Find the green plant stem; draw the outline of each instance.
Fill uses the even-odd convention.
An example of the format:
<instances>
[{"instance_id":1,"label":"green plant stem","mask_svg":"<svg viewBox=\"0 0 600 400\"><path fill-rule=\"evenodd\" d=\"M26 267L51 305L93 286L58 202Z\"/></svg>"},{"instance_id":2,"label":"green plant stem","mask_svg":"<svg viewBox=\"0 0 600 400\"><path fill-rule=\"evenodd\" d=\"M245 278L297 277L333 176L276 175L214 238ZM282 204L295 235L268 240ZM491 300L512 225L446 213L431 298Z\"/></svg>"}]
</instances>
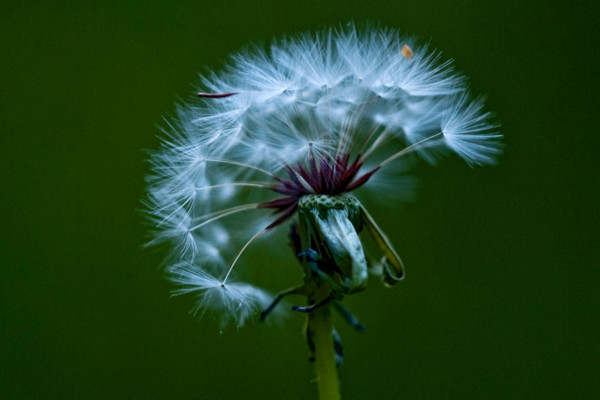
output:
<instances>
[{"instance_id":1,"label":"green plant stem","mask_svg":"<svg viewBox=\"0 0 600 400\"><path fill-rule=\"evenodd\" d=\"M329 306L323 306L312 311L309 315L309 324L312 331L315 350L315 364L317 379L319 400L339 400L340 398L338 375L333 344L334 344L332 335L333 327L331 315L331 311Z\"/></svg>"}]
</instances>

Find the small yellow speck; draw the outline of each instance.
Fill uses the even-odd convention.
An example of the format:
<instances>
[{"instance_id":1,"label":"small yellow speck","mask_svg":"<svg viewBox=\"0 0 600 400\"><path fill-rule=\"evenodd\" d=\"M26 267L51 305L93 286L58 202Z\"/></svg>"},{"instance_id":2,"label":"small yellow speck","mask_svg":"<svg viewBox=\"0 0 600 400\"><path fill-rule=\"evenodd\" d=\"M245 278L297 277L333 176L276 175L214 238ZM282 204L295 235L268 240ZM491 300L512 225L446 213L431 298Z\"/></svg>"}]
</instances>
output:
<instances>
[{"instance_id":1,"label":"small yellow speck","mask_svg":"<svg viewBox=\"0 0 600 400\"><path fill-rule=\"evenodd\" d=\"M400 54L408 60L410 60L411 59L413 55L413 51L412 50L409 46L405 44L402 49Z\"/></svg>"}]
</instances>

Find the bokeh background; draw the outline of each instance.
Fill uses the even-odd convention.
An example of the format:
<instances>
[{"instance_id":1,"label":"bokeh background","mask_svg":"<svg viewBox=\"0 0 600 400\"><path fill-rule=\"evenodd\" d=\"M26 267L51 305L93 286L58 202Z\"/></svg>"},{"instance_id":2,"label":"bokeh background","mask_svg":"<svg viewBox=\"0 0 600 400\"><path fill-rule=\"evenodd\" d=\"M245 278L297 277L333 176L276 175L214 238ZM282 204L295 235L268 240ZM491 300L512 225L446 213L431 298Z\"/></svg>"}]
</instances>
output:
<instances>
[{"instance_id":1,"label":"bokeh background","mask_svg":"<svg viewBox=\"0 0 600 400\"><path fill-rule=\"evenodd\" d=\"M221 331L211 320L190 317L191 298L169 298L171 287L159 267L164 252L142 249L147 229L138 211L148 169L144 149L156 149L162 117L173 112L176 101L189 96L200 72L221 67L229 54L251 43L267 43L274 37L323 28L352 20L378 22L428 40L470 78L473 92L488 94L487 108L494 111L505 135L506 150L498 167L471 169L452 157L433 168L422 165L415 170L421 180L418 201L400 206L383 224L405 261L409 277L390 291L373 282L366 292L350 297L347 303L369 329L361 335L341 324L347 356L340 372L344 399L600 399L598 206L598 29L600 10L596 1L304 1L49 1L23 1L0 4L0 189L0 399L315 399L313 373L302 334L303 316L290 313L286 321L271 326L254 323Z\"/></svg>"}]
</instances>

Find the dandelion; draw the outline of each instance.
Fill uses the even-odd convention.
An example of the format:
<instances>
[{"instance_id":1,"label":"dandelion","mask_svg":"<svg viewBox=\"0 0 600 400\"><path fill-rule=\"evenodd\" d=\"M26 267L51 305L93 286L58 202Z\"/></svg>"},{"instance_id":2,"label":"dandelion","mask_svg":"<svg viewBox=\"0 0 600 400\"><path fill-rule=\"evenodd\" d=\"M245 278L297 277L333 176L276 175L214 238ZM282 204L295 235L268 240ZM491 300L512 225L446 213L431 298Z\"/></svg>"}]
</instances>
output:
<instances>
[{"instance_id":1,"label":"dandelion","mask_svg":"<svg viewBox=\"0 0 600 400\"><path fill-rule=\"evenodd\" d=\"M316 358L320 391L324 381L337 379L330 360L342 357L335 334L332 344L331 305L357 329L362 326L340 303L344 296L364 290L369 271L379 271L385 284L392 285L404 278L403 265L391 242L359 200L363 194L381 189L378 183L387 181L387 197L395 194L394 175L419 158L433 163L440 155L453 152L472 166L492 164L500 151L500 137L483 108L482 99L471 100L464 77L454 72L451 61L441 61L441 55L390 29L358 29L352 25L341 29L331 29L317 35L307 34L273 43L268 49L256 48L234 55L225 71L204 76L197 99L179 107L177 117L170 121L161 150L152 155L153 174L149 178L147 208L157 230L152 243L169 242L172 246L169 276L179 287L175 294L194 293L200 295L195 312L213 311L241 326L248 317L261 311L264 320L284 296L298 293L308 297L307 306L294 306L294 310L309 314L308 339ZM293 263L295 257L303 266L304 282L272 299L256 282L238 284L237 277L251 277L253 268L276 269L282 262ZM277 254L273 244L288 234L294 251L260 266L248 264L243 254L251 247L265 254ZM368 260L358 233L365 229L382 253L379 261ZM332 393L320 395L336 398Z\"/></svg>"}]
</instances>

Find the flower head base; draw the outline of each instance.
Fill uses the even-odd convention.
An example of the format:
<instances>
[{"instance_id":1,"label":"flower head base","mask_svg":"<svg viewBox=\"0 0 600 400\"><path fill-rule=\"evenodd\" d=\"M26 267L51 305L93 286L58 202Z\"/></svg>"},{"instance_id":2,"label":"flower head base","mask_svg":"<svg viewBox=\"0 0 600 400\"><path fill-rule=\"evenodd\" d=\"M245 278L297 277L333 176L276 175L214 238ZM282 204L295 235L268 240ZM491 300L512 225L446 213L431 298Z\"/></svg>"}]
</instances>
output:
<instances>
[{"instance_id":1,"label":"flower head base","mask_svg":"<svg viewBox=\"0 0 600 400\"><path fill-rule=\"evenodd\" d=\"M376 188L371 178L402 166L413 152L432 162L445 150L453 151L470 165L492 164L500 149L499 138L480 100L471 101L463 78L453 72L450 62L439 63L439 55L402 37L394 30L378 29L361 32L352 26L315 35L306 35L273 44L268 51L256 49L234 56L228 70L205 78L200 99L180 107L177 118L168 131L170 138L152 158L154 174L149 178L148 212L156 223L156 236L152 243L172 242L174 263L169 269L171 278L183 288L175 293L199 292L203 295L197 305L203 309L218 309L239 325L266 301L265 293L253 284L234 285L229 280L233 270L251 279L251 268L241 256L250 245L275 251L267 238L285 234L283 222L293 221L296 255L305 265L305 285L314 278L325 284L332 300L363 289L366 283L367 269L377 264L367 261L357 234L365 226L383 253L384 281L390 285L403 277L401 262L388 240L354 194L360 186L362 192Z\"/></svg>"}]
</instances>

